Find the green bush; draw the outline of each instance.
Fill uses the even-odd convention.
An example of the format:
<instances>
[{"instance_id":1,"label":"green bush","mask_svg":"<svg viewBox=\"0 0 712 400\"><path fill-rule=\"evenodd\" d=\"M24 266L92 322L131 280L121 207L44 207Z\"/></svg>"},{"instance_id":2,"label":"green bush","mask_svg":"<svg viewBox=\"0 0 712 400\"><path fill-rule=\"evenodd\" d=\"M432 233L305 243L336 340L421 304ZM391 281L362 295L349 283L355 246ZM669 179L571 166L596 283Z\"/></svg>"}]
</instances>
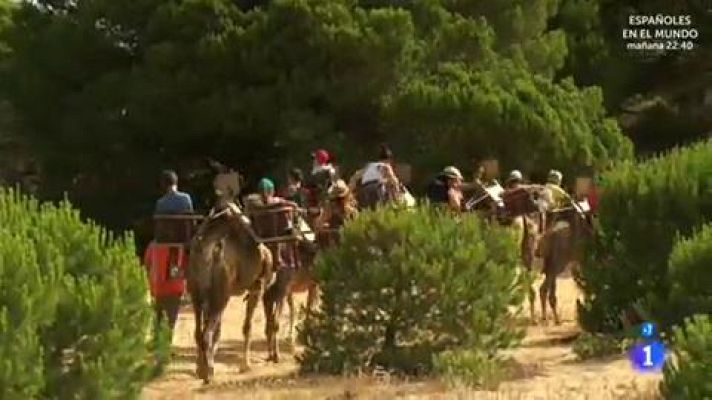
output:
<instances>
[{"instance_id":1,"label":"green bush","mask_svg":"<svg viewBox=\"0 0 712 400\"><path fill-rule=\"evenodd\" d=\"M65 202L57 206L39 203L14 191L0 190L0 285L0 355L3 365L0 369L0 385L3 389L2 398L15 399L38 398L123 398L136 396L154 368L154 350L165 354L165 344L157 350L149 332L154 318L146 298L147 289L145 274L135 255L131 237L115 238L93 223L82 222L78 212Z\"/></svg>"},{"instance_id":2,"label":"green bush","mask_svg":"<svg viewBox=\"0 0 712 400\"><path fill-rule=\"evenodd\" d=\"M573 342L572 350L580 360L585 360L623 354L630 346L632 341L616 335L602 334L584 332Z\"/></svg>"},{"instance_id":3,"label":"green bush","mask_svg":"<svg viewBox=\"0 0 712 400\"><path fill-rule=\"evenodd\" d=\"M690 238L681 238L675 245L669 259L669 271L671 287L670 304L676 316L687 317L697 314L712 314L712 277L709 273L709 269L712 264L712 224L708 224Z\"/></svg>"},{"instance_id":4,"label":"green bush","mask_svg":"<svg viewBox=\"0 0 712 400\"><path fill-rule=\"evenodd\" d=\"M712 322L707 315L698 315L687 320L682 328L676 326L673 330L673 357L667 361L663 369L663 380L660 386L661 392L665 398L670 400L695 399L705 399L712 398L712 343Z\"/></svg>"},{"instance_id":5,"label":"green bush","mask_svg":"<svg viewBox=\"0 0 712 400\"><path fill-rule=\"evenodd\" d=\"M481 352L491 358L501 348L515 344L522 336L522 330L513 322L525 294L524 275L518 273L518 250L513 235L506 229L488 226L475 216L467 216L458 221L443 212L426 206L407 211L385 208L361 215L344 229L342 245L321 254L315 267L322 293L320 309L300 327L300 340L305 346L305 351L299 358L302 370L335 373L346 373L381 368L402 373L417 374L432 371L434 359L439 353L449 350L465 350Z\"/></svg>"},{"instance_id":6,"label":"green bush","mask_svg":"<svg viewBox=\"0 0 712 400\"><path fill-rule=\"evenodd\" d=\"M616 332L623 328L619 316L623 312L630 312L636 303L646 308L654 319L667 328L681 319L668 304L670 288L668 277L668 258L678 235L688 235L712 218L712 141L707 141L640 163L627 162L616 165L614 169L604 175L599 211L599 230L588 252L587 260L575 276L584 296L584 301L579 306L579 321L586 330L596 332Z\"/></svg>"},{"instance_id":7,"label":"green bush","mask_svg":"<svg viewBox=\"0 0 712 400\"><path fill-rule=\"evenodd\" d=\"M445 382L451 386L458 387L475 387L482 388L495 391L500 382L510 377L512 371L506 360L496 356L493 356L481 350L456 350L454 351L444 351L435 356L434 361L434 370L438 375L443 377Z\"/></svg>"}]
</instances>

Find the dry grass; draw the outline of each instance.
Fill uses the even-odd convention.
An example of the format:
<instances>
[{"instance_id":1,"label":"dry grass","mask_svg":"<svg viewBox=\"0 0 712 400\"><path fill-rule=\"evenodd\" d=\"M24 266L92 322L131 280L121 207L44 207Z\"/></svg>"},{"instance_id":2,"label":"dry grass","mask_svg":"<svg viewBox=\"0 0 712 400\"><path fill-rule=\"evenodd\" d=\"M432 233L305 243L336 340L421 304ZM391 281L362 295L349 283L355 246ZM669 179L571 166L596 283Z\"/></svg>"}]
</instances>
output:
<instances>
[{"instance_id":1,"label":"dry grass","mask_svg":"<svg viewBox=\"0 0 712 400\"><path fill-rule=\"evenodd\" d=\"M253 370L242 375L238 371L242 339L240 331L244 304L239 301L232 301L225 316L223 335L216 365L216 383L204 386L194 376L194 349L192 341L192 315L187 308L181 314L174 340L175 359L164 376L147 387L142 395L145 400L174 399L237 399L242 398L272 400L331 399L473 399L494 400L515 399L519 400L550 399L572 400L579 399L613 400L618 399L645 400L658 399L657 388L660 375L640 375L631 368L624 358L580 362L570 349L570 338L579 333L575 321L575 300L578 294L571 277L562 277L559 281L560 314L563 320L562 326L528 326L526 339L519 348L506 352L518 366L515 378L502 384L497 392L476 391L462 388L450 388L435 380L402 381L385 374L377 376L355 377L298 376L296 363L287 356L280 365L268 364L262 361L266 355L263 337L264 320L260 310L256 313L254 323Z\"/></svg>"}]
</instances>

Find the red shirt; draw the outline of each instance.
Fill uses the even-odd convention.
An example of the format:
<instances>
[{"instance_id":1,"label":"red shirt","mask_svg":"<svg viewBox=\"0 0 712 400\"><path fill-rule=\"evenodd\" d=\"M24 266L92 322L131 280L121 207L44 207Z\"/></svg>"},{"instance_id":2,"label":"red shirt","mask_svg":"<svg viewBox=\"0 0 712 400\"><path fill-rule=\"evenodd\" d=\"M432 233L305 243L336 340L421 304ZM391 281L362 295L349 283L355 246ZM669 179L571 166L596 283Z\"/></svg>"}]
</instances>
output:
<instances>
[{"instance_id":1,"label":"red shirt","mask_svg":"<svg viewBox=\"0 0 712 400\"><path fill-rule=\"evenodd\" d=\"M144 257L144 263L148 270L151 295L155 297L181 296L185 290L185 272L188 262L187 252L183 246L160 244L151 242L146 250ZM174 277L170 277L172 264L178 269L173 269Z\"/></svg>"}]
</instances>

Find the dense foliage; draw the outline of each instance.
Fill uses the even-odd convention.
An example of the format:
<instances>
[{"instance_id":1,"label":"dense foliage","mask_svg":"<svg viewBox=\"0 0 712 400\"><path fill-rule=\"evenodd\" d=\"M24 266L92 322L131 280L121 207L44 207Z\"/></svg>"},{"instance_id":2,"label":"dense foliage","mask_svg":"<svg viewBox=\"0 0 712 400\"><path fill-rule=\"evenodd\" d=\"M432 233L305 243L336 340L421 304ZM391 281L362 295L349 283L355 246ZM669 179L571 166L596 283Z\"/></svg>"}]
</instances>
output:
<instances>
[{"instance_id":1,"label":"dense foliage","mask_svg":"<svg viewBox=\"0 0 712 400\"><path fill-rule=\"evenodd\" d=\"M682 238L676 242L669 260L669 279L671 283L670 304L679 319L697 314L712 314L712 282L708 278L710 265L712 265L712 225L709 224L689 238Z\"/></svg>"},{"instance_id":2,"label":"dense foliage","mask_svg":"<svg viewBox=\"0 0 712 400\"><path fill-rule=\"evenodd\" d=\"M702 0L681 0L677 1L659 0L562 0L559 14L553 19L553 25L565 31L569 51L565 67L560 72L562 76L572 75L579 86L597 85L602 88L608 110L620 118L622 128L635 143L638 154L648 154L665 150L709 136L712 123L712 94L709 90L709 76L705 75L712 60L712 15L709 11L709 2ZM694 48L689 50L674 48L687 40L663 40L666 51L652 51L628 50L622 36L623 28L637 29L642 26L629 26L630 15L691 16L690 26L646 26L642 28L677 28L697 30L699 37L691 41Z\"/></svg>"},{"instance_id":3,"label":"dense foliage","mask_svg":"<svg viewBox=\"0 0 712 400\"><path fill-rule=\"evenodd\" d=\"M77 212L66 203L57 206L43 204L12 191L0 190L0 293L0 354L3 366L0 370L1 398L13 399L44 398L56 399L77 398L123 398L136 396L152 372L154 355L150 331L153 319L147 296L145 275L135 256L130 237L116 239L94 224L81 222Z\"/></svg>"},{"instance_id":4,"label":"dense foliage","mask_svg":"<svg viewBox=\"0 0 712 400\"><path fill-rule=\"evenodd\" d=\"M599 89L580 90L569 81L556 81L555 74L563 67L567 52L564 30L552 30L548 22L559 12L558 0L512 0L491 8L486 2L433 0L419 1L291 0L244 2L218 0L118 2L114 0L78 1L41 0L23 3L13 14L13 26L1 36L10 52L2 60L1 88L22 121L21 131L41 163L42 196L60 196L64 190L83 211L115 227L149 213L152 198L156 195L152 177L164 165L181 169L191 191L206 183L193 176L205 157L217 158L255 178L270 169L279 176L287 164L307 164L309 151L317 146L333 149L347 169L373 156L377 142L393 142L397 158L414 164L416 181L449 164L456 163L469 168L471 159L493 154L502 158L503 168L520 167L543 170L553 166L566 170L579 163L606 164L608 160L630 157L632 148L611 119L606 118Z\"/></svg>"},{"instance_id":5,"label":"dense foliage","mask_svg":"<svg viewBox=\"0 0 712 400\"><path fill-rule=\"evenodd\" d=\"M445 351L439 361L440 371L452 367L460 371L474 360L490 361L497 356L497 350L515 344L523 332L515 324L513 311L520 309L525 291L525 277L518 273L518 254L514 236L508 230L489 226L473 215L459 221L436 209L422 207L411 211L383 209L361 215L344 229L342 245L320 255L316 267L322 293L319 310L305 321L299 336L306 349L298 358L303 370L333 373L345 373L379 368L408 373L426 373L432 370L434 361ZM461 357L453 356L452 351L464 351Z\"/></svg>"},{"instance_id":6,"label":"dense foliage","mask_svg":"<svg viewBox=\"0 0 712 400\"><path fill-rule=\"evenodd\" d=\"M659 384L664 398L669 400L688 399L703 399L712 397L712 382L709 378L712 374L712 323L707 315L698 315L693 318L688 319L682 327L676 327L672 338L674 343L673 352L674 356L667 361L663 370L663 381Z\"/></svg>"},{"instance_id":7,"label":"dense foliage","mask_svg":"<svg viewBox=\"0 0 712 400\"><path fill-rule=\"evenodd\" d=\"M678 315L668 302L670 293L670 276L668 272L668 260L678 235L688 236L712 218L712 141L705 141L641 163L622 163L603 177L604 185L599 211L599 231L590 248L589 256L576 278L584 293L584 302L579 307L580 322L588 331L607 332L620 330L620 313L632 310L636 304L651 313L652 317L669 327L671 323L679 322L684 315ZM696 260L686 259L689 245L683 245L678 254L674 255L675 275L684 280L686 268L702 268Z\"/></svg>"}]
</instances>

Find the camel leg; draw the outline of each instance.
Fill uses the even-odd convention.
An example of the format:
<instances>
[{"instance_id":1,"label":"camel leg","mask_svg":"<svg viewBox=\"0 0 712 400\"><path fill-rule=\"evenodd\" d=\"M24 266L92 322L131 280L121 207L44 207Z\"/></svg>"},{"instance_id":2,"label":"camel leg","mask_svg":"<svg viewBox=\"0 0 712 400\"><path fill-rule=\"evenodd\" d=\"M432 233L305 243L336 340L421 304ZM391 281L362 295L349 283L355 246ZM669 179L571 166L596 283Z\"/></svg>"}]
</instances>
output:
<instances>
[{"instance_id":1,"label":"camel leg","mask_svg":"<svg viewBox=\"0 0 712 400\"><path fill-rule=\"evenodd\" d=\"M287 296L287 302L289 309L289 319L288 338L289 348L293 351L295 347L294 324L295 326L295 311L296 313L293 295L291 292Z\"/></svg>"},{"instance_id":2,"label":"camel leg","mask_svg":"<svg viewBox=\"0 0 712 400\"><path fill-rule=\"evenodd\" d=\"M292 276L293 271L286 268L283 268L277 271L277 276L275 282L268 288L263 297L263 301L265 309L265 315L266 321L265 328L265 332L268 342L269 354L268 361L279 362L279 346L278 342L279 324L279 320L282 314L285 299L289 293Z\"/></svg>"},{"instance_id":3,"label":"camel leg","mask_svg":"<svg viewBox=\"0 0 712 400\"><path fill-rule=\"evenodd\" d=\"M203 378L204 383L208 384L214 375L214 359L216 347L215 345L216 341L216 332L220 329L218 328L221 323L223 309L213 310L213 311L207 321L203 334L203 342L207 345L206 358L207 374Z\"/></svg>"},{"instance_id":4,"label":"camel leg","mask_svg":"<svg viewBox=\"0 0 712 400\"><path fill-rule=\"evenodd\" d=\"M311 284L308 289L306 303L306 313L305 318L309 318L312 311L316 303L319 289L316 284Z\"/></svg>"},{"instance_id":5,"label":"camel leg","mask_svg":"<svg viewBox=\"0 0 712 400\"><path fill-rule=\"evenodd\" d=\"M207 378L207 359L206 354L207 346L203 339L203 314L200 302L196 297L192 296L194 315L194 338L196 345L196 374L198 378L203 379Z\"/></svg>"},{"instance_id":6,"label":"camel leg","mask_svg":"<svg viewBox=\"0 0 712 400\"><path fill-rule=\"evenodd\" d=\"M275 308L274 289L272 284L265 292L263 296L263 303L265 319L265 334L267 342L267 346L268 354L267 361L275 361L274 356L274 351L273 336L276 340L276 330L275 326L277 323L275 314Z\"/></svg>"},{"instance_id":7,"label":"camel leg","mask_svg":"<svg viewBox=\"0 0 712 400\"><path fill-rule=\"evenodd\" d=\"M253 289L248 293L245 318L243 325L244 346L243 351L243 359L241 369L244 372L249 370L251 361L250 360L251 331L253 315L260 297L261 291L261 286L258 290Z\"/></svg>"},{"instance_id":8,"label":"camel leg","mask_svg":"<svg viewBox=\"0 0 712 400\"><path fill-rule=\"evenodd\" d=\"M529 304L530 312L530 319L532 322L535 321L535 309L536 293L533 287L534 282L529 282L527 290L529 295L527 296ZM532 276L533 264L533 258L526 257L524 261L525 261L525 271L528 275L527 280Z\"/></svg>"},{"instance_id":9,"label":"camel leg","mask_svg":"<svg viewBox=\"0 0 712 400\"><path fill-rule=\"evenodd\" d=\"M555 274L550 281L549 292L549 299L548 297L550 307L552 311L555 325L560 325L561 322L559 318L557 307L557 298L556 294L557 288L557 278Z\"/></svg>"},{"instance_id":10,"label":"camel leg","mask_svg":"<svg viewBox=\"0 0 712 400\"><path fill-rule=\"evenodd\" d=\"M545 271L545 278L539 289L539 294L542 312L542 322L547 323L547 310L546 303L550 286L549 282L551 278L552 274Z\"/></svg>"},{"instance_id":11,"label":"camel leg","mask_svg":"<svg viewBox=\"0 0 712 400\"><path fill-rule=\"evenodd\" d=\"M528 299L530 311L530 317L531 321L535 321L536 315L535 310L536 296L536 292L532 286L533 285L529 285L528 292Z\"/></svg>"}]
</instances>

